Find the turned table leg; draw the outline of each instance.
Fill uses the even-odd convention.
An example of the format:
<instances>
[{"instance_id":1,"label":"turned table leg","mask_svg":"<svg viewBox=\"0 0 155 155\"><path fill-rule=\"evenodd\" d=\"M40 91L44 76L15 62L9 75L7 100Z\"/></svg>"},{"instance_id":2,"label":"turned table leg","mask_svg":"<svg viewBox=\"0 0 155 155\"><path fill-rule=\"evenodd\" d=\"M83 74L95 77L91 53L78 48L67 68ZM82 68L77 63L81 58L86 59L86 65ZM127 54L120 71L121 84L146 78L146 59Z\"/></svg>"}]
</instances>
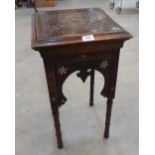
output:
<instances>
[{"instance_id":1,"label":"turned table leg","mask_svg":"<svg viewBox=\"0 0 155 155\"><path fill-rule=\"evenodd\" d=\"M94 79L95 73L94 69L91 69L90 78L90 106L93 106L94 104Z\"/></svg>"},{"instance_id":2,"label":"turned table leg","mask_svg":"<svg viewBox=\"0 0 155 155\"><path fill-rule=\"evenodd\" d=\"M107 105L106 118L105 125L104 138L106 138L106 140L109 136L110 120L111 118L112 102L113 103L112 99L107 98L109 99L107 101Z\"/></svg>"}]
</instances>

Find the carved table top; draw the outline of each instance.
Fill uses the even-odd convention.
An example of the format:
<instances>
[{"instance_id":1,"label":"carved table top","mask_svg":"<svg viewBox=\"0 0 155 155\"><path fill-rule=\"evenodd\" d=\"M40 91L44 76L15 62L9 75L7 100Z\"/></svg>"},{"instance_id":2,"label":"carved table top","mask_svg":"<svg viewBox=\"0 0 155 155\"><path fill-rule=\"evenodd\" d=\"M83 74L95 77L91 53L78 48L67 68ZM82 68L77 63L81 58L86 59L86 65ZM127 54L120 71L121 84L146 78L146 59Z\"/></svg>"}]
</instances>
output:
<instances>
[{"instance_id":1,"label":"carved table top","mask_svg":"<svg viewBox=\"0 0 155 155\"><path fill-rule=\"evenodd\" d=\"M122 40L126 40L130 38L131 38L131 34L129 33L112 20L104 11L98 8L88 8L84 9L61 10L60 10L44 12L39 12L33 15L32 24L32 48L35 49L42 47L48 46L67 45L69 44L84 43L83 36L90 36L90 35L94 37L95 38L91 40L92 42L104 40L115 40L117 39Z\"/></svg>"}]
</instances>

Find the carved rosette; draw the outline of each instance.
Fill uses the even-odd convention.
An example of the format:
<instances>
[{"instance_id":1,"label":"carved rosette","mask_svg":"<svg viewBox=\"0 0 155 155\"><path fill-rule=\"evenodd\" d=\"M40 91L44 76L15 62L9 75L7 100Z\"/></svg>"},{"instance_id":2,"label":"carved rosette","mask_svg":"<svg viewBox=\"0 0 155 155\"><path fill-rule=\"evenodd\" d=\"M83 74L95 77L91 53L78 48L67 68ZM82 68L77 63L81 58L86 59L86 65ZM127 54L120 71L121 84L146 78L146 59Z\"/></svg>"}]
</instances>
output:
<instances>
[{"instance_id":1,"label":"carved rosette","mask_svg":"<svg viewBox=\"0 0 155 155\"><path fill-rule=\"evenodd\" d=\"M63 66L61 67L59 67L58 70L58 74L63 75L67 74L68 68L67 68Z\"/></svg>"},{"instance_id":2,"label":"carved rosette","mask_svg":"<svg viewBox=\"0 0 155 155\"><path fill-rule=\"evenodd\" d=\"M100 64L100 68L104 70L105 69L109 66L109 64L107 60L103 60Z\"/></svg>"}]
</instances>

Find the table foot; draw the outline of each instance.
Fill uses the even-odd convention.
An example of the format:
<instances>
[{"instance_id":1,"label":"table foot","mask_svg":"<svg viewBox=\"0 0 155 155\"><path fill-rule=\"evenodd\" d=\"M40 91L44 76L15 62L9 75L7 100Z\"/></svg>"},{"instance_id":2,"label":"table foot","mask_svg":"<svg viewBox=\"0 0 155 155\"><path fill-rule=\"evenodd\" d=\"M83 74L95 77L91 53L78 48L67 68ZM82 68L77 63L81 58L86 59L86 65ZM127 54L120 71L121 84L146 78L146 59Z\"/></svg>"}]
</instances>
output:
<instances>
[{"instance_id":1,"label":"table foot","mask_svg":"<svg viewBox=\"0 0 155 155\"><path fill-rule=\"evenodd\" d=\"M64 148L63 147L63 144L59 144L58 147L60 149Z\"/></svg>"},{"instance_id":2,"label":"table foot","mask_svg":"<svg viewBox=\"0 0 155 155\"><path fill-rule=\"evenodd\" d=\"M139 0L136 2L136 8L139 8Z\"/></svg>"},{"instance_id":3,"label":"table foot","mask_svg":"<svg viewBox=\"0 0 155 155\"><path fill-rule=\"evenodd\" d=\"M104 134L104 138L107 138L105 139L109 138L109 134L110 122L111 117L112 103L113 103L112 99L108 99L107 104L107 109L106 116L105 129Z\"/></svg>"},{"instance_id":4,"label":"table foot","mask_svg":"<svg viewBox=\"0 0 155 155\"><path fill-rule=\"evenodd\" d=\"M117 7L116 9L116 13L119 14L121 13L122 9L121 7Z\"/></svg>"},{"instance_id":5,"label":"table foot","mask_svg":"<svg viewBox=\"0 0 155 155\"><path fill-rule=\"evenodd\" d=\"M114 0L113 2L109 2L109 8L112 9L113 9L115 5Z\"/></svg>"}]
</instances>

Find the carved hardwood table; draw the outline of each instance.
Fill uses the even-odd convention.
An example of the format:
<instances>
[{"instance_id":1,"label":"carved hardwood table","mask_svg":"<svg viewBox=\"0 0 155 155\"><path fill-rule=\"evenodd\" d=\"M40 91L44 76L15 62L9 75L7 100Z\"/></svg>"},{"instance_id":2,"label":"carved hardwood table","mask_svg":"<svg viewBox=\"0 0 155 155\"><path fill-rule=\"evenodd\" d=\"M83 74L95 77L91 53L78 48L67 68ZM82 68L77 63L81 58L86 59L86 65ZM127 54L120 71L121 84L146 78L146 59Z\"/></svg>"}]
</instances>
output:
<instances>
[{"instance_id":1,"label":"carved hardwood table","mask_svg":"<svg viewBox=\"0 0 155 155\"><path fill-rule=\"evenodd\" d=\"M42 56L46 73L48 87L51 105L54 121L56 133L58 148L62 148L63 146L62 137L59 119L59 107L65 103L67 99L63 94L62 90L62 86L66 78L73 72L78 70L77 76L81 78L84 82L89 75L90 77L90 106L93 106L94 102L94 96L93 98L94 90L94 80L95 70L99 71L103 76L106 81L100 94L107 98L107 108L105 126L104 137L107 138L109 137L109 133L110 119L111 114L112 104L115 94L117 72L120 49L123 45L124 42L132 37L130 33L129 33L112 20L105 12L98 8L88 8L86 9L58 10L54 11L42 12L35 13L32 18L32 40L31 44L33 49L40 52L41 56Z\"/></svg>"}]
</instances>

